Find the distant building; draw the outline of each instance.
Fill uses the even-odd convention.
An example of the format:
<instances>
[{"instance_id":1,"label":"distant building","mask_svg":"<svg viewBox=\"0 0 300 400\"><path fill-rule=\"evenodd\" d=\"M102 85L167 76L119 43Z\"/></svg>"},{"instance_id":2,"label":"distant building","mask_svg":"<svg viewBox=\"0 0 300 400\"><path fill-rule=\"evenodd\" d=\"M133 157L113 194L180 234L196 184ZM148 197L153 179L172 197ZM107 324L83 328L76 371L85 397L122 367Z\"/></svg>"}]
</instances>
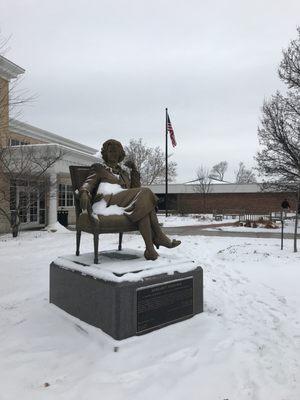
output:
<instances>
[{"instance_id":1,"label":"distant building","mask_svg":"<svg viewBox=\"0 0 300 400\"><path fill-rule=\"evenodd\" d=\"M253 213L266 213L281 211L281 204L284 199L288 198L293 209L296 207L295 193L267 191L263 191L260 185L256 183L252 184L225 184L210 184L209 192L204 194L199 191L199 186L195 184L168 184L168 210L175 211L181 213L214 213L214 212L226 214ZM153 185L149 186L159 199L159 210L165 210L165 185Z\"/></svg>"},{"instance_id":2,"label":"distant building","mask_svg":"<svg viewBox=\"0 0 300 400\"><path fill-rule=\"evenodd\" d=\"M48 172L48 177L51 182L57 182L51 190L44 198L40 198L30 207L22 214L22 219L21 224L22 228L34 228L56 223L59 210L64 210L68 211L68 220L69 224L75 224L75 215L74 202L69 171L69 165L89 165L98 161L94 155L98 150L55 134L16 120L10 119L9 112L9 90L10 82L26 71L5 58L0 56L0 139L1 147L10 146L16 149L21 146L33 146L42 152L48 146L55 146L58 150L62 150L64 154L61 160L54 164ZM16 199L19 202L25 194L24 188L20 185L16 187L12 186L5 188L6 191L15 190ZM0 212L0 233L9 232L10 226L6 218ZM14 204L5 204L6 210L10 212ZM5 183L0 181L2 188Z\"/></svg>"}]
</instances>

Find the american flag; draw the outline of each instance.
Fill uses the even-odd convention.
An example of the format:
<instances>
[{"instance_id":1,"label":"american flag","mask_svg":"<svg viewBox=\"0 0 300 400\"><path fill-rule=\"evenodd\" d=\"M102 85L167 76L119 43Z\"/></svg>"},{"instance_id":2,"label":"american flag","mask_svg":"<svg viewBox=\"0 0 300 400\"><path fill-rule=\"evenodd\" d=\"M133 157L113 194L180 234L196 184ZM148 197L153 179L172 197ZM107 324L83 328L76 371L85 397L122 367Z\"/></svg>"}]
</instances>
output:
<instances>
[{"instance_id":1,"label":"american flag","mask_svg":"<svg viewBox=\"0 0 300 400\"><path fill-rule=\"evenodd\" d=\"M172 145L174 148L177 144L175 137L174 131L172 127L172 126L168 113L167 114L167 130L169 133L172 144Z\"/></svg>"}]
</instances>

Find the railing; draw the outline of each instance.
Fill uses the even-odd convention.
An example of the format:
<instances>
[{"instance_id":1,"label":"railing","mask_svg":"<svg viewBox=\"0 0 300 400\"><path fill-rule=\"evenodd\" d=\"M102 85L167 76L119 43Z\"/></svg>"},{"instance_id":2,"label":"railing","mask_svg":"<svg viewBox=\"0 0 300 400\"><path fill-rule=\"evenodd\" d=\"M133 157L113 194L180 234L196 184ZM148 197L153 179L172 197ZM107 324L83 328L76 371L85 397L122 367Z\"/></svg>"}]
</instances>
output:
<instances>
[{"instance_id":1,"label":"railing","mask_svg":"<svg viewBox=\"0 0 300 400\"><path fill-rule=\"evenodd\" d=\"M239 219L240 221L241 215L245 215L245 211L243 210L229 209L225 209L221 210L213 210L213 219L217 220L230 219Z\"/></svg>"}]
</instances>

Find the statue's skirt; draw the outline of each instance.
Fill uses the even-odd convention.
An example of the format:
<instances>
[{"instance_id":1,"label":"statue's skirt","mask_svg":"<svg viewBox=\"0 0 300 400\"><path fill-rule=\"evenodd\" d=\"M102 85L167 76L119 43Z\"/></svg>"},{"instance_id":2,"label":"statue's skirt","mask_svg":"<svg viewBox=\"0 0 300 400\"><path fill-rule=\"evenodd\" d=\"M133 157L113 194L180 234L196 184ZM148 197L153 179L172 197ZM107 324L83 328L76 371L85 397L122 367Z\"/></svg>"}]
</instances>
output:
<instances>
[{"instance_id":1,"label":"statue's skirt","mask_svg":"<svg viewBox=\"0 0 300 400\"><path fill-rule=\"evenodd\" d=\"M148 188L142 187L138 188L127 189L115 194L111 194L110 196L105 196L105 200L107 201L107 206L116 205L125 209L125 213L132 222L137 222L143 218L153 210L157 204L158 199L156 195Z\"/></svg>"}]
</instances>

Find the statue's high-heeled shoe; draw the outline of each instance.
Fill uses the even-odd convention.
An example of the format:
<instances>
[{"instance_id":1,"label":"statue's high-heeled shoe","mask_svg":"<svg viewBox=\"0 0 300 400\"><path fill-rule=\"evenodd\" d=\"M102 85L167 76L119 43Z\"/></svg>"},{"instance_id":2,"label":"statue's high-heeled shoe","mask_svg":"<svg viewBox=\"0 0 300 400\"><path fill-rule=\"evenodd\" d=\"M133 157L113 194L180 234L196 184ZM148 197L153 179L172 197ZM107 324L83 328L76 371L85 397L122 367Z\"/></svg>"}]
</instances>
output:
<instances>
[{"instance_id":1,"label":"statue's high-heeled shoe","mask_svg":"<svg viewBox=\"0 0 300 400\"><path fill-rule=\"evenodd\" d=\"M162 246L168 248L173 248L178 246L182 243L180 242L182 241L173 239L172 242L167 236L163 236L165 237L156 238L152 241L158 250L160 246Z\"/></svg>"},{"instance_id":2,"label":"statue's high-heeled shoe","mask_svg":"<svg viewBox=\"0 0 300 400\"><path fill-rule=\"evenodd\" d=\"M158 254L154 249L150 251L151 250L146 249L144 253L144 256L146 260L151 260L153 261L157 259L159 255Z\"/></svg>"}]
</instances>

